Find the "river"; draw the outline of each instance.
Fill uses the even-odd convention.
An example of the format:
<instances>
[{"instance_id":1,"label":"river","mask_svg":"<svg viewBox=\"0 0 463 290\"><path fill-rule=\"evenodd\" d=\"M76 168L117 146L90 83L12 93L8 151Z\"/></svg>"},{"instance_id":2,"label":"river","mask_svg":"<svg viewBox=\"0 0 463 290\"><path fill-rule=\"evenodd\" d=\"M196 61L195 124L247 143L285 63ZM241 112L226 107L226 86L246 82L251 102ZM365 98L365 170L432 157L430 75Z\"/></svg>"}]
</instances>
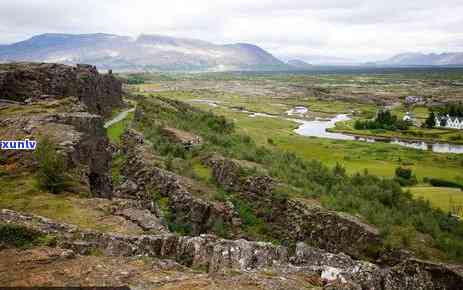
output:
<instances>
[{"instance_id":1,"label":"river","mask_svg":"<svg viewBox=\"0 0 463 290\"><path fill-rule=\"evenodd\" d=\"M361 137L340 133L335 133L327 132L327 129L335 127L336 122L347 121L351 119L347 114L341 114L329 120L322 120L318 119L313 121L308 121L297 119L289 119L300 124L298 128L294 130L297 134L304 136L308 136L340 140L349 140L365 142L384 142L421 150L430 150L439 153L448 153L463 154L463 145L443 143L433 143L422 141L414 141L402 140L398 138L384 139L377 139L370 137Z\"/></svg>"}]
</instances>

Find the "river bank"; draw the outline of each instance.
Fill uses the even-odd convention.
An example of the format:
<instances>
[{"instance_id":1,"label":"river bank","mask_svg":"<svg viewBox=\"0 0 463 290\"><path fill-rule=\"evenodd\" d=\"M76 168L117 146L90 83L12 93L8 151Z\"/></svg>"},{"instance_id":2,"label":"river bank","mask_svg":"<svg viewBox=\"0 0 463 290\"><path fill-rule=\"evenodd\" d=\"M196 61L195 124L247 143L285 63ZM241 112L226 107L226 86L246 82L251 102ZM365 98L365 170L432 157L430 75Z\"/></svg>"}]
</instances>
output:
<instances>
[{"instance_id":1,"label":"river bank","mask_svg":"<svg viewBox=\"0 0 463 290\"><path fill-rule=\"evenodd\" d=\"M352 133L350 130L342 130L336 129L336 123L352 120L350 116L346 114L340 114L329 120L322 120L318 119L313 121L306 121L298 119L289 119L301 125L293 131L298 134L304 136L342 140L347 140L365 142L381 142L388 143L410 148L422 150L429 150L438 153L446 153L463 154L463 147L462 143L445 142L441 142L427 139L394 137L382 135L366 134L365 135Z\"/></svg>"}]
</instances>

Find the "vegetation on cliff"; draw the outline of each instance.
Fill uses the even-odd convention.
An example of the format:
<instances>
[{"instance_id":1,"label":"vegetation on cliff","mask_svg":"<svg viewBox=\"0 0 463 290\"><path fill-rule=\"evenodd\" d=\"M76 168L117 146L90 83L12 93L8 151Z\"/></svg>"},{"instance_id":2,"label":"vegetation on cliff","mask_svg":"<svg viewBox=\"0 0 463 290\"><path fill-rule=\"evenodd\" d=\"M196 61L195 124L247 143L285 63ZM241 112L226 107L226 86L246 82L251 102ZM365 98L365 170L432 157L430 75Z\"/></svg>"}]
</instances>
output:
<instances>
[{"instance_id":1,"label":"vegetation on cliff","mask_svg":"<svg viewBox=\"0 0 463 290\"><path fill-rule=\"evenodd\" d=\"M42 138L39 143L39 145L35 153L35 158L37 162L37 179L40 186L44 189L56 194L64 190L66 186L66 168L65 157L59 154L57 146L48 138Z\"/></svg>"},{"instance_id":2,"label":"vegetation on cliff","mask_svg":"<svg viewBox=\"0 0 463 290\"><path fill-rule=\"evenodd\" d=\"M449 257L459 259L463 254L463 224L456 218L440 210L433 209L427 201L413 199L410 193L404 192L396 181L377 177L366 172L349 175L339 168L331 169L316 161L306 161L291 153L259 146L248 136L237 133L232 122L222 117L195 108L184 103L160 97L153 97L140 100L138 113L135 117L137 125L153 143L153 147L162 155L166 154L187 162L202 155L216 152L226 157L250 161L264 166L274 178L281 183L277 196L282 198L293 197L319 198L325 206L338 211L343 211L362 216L367 221L379 227L386 242L386 247L398 248L403 247L411 247L415 245L415 237L420 234L425 234L433 238L427 245L437 247ZM200 135L204 140L203 144L188 150L163 138L158 132L159 128L167 125ZM257 231L263 236L273 239L278 238L278 229L274 229L266 223L262 224L259 220L265 220L265 210L258 210L251 205L248 210L236 201L242 215L253 215L258 221L252 223L253 219L244 218L254 225L263 226ZM429 253L420 247L421 254L425 256ZM235 198L232 194L231 201Z\"/></svg>"}]
</instances>

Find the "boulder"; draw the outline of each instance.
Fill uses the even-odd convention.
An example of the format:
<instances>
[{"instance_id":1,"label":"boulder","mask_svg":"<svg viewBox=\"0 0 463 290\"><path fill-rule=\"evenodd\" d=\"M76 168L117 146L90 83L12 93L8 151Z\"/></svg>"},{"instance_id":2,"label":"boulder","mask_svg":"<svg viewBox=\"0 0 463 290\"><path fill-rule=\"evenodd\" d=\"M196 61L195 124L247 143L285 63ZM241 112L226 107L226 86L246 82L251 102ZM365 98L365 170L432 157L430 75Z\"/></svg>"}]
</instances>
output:
<instances>
[{"instance_id":1,"label":"boulder","mask_svg":"<svg viewBox=\"0 0 463 290\"><path fill-rule=\"evenodd\" d=\"M259 164L243 160L238 160L226 158L215 154L206 158L203 161L206 165L212 168L212 174L216 182L222 186L226 190L232 192L248 192L250 193L264 196L269 194L274 188L276 184L273 178L267 175L265 170Z\"/></svg>"},{"instance_id":2,"label":"boulder","mask_svg":"<svg viewBox=\"0 0 463 290\"><path fill-rule=\"evenodd\" d=\"M170 127L162 127L161 130L161 134L167 138L170 142L182 144L187 149L197 145L199 145L202 143L202 139L198 136L189 132Z\"/></svg>"}]
</instances>

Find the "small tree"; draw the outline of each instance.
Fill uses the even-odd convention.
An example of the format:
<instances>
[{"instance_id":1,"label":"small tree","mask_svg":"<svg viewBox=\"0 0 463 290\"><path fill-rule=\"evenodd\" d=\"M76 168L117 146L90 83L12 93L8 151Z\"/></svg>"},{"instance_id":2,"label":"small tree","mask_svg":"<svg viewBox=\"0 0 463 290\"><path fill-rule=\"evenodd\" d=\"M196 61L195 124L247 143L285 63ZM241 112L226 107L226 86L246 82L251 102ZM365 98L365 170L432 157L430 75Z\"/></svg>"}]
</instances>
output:
<instances>
[{"instance_id":1,"label":"small tree","mask_svg":"<svg viewBox=\"0 0 463 290\"><path fill-rule=\"evenodd\" d=\"M410 179L412 175L412 170L408 168L398 167L397 167L395 171L396 178L397 177L398 177L406 179Z\"/></svg>"},{"instance_id":2,"label":"small tree","mask_svg":"<svg viewBox=\"0 0 463 290\"><path fill-rule=\"evenodd\" d=\"M435 113L432 111L431 111L428 117L425 122L425 124L424 122L426 128L434 128L436 126L435 117Z\"/></svg>"},{"instance_id":3,"label":"small tree","mask_svg":"<svg viewBox=\"0 0 463 290\"><path fill-rule=\"evenodd\" d=\"M38 143L37 149L35 153L35 158L37 162L37 179L40 187L44 189L48 190L54 194L59 193L65 189L66 185L66 177L65 173L66 169L66 164L63 156L58 153L56 145L47 137L41 139Z\"/></svg>"},{"instance_id":4,"label":"small tree","mask_svg":"<svg viewBox=\"0 0 463 290\"><path fill-rule=\"evenodd\" d=\"M395 171L395 180L400 183L400 185L404 186L408 186L415 185L417 182L416 176L412 174L412 170L408 168L398 167L397 167Z\"/></svg>"}]
</instances>

